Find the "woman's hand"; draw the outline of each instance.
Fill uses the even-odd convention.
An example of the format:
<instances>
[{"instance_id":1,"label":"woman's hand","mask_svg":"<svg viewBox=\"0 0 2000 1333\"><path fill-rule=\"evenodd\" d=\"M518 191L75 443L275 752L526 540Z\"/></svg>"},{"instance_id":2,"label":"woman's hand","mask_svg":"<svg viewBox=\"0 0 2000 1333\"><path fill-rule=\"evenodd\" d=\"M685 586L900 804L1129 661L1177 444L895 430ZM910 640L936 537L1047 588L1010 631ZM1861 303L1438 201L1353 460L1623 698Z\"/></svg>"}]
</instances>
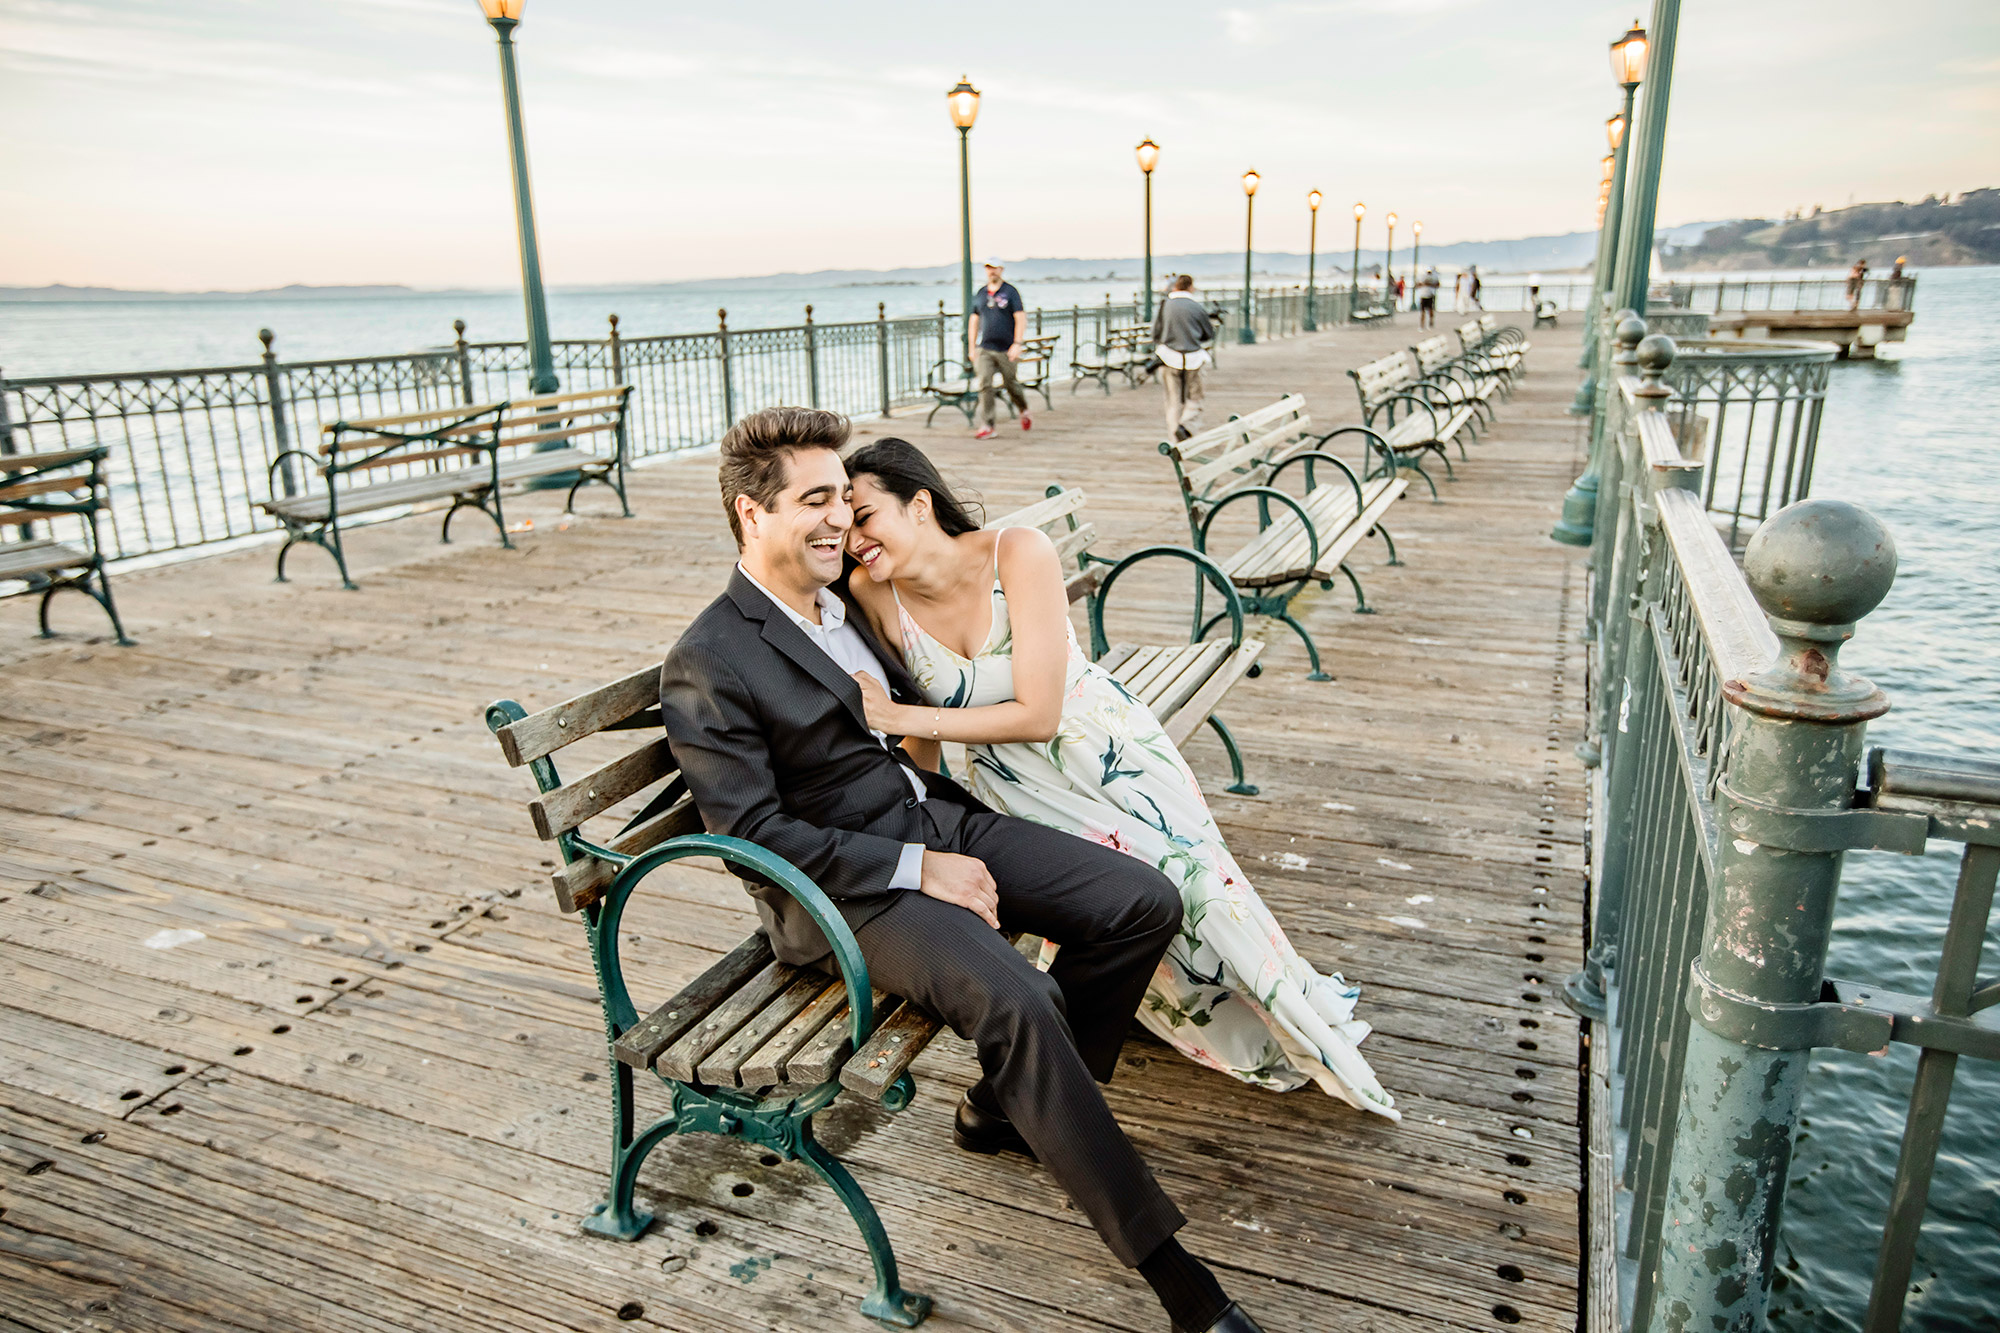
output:
<instances>
[{"instance_id":1,"label":"woman's hand","mask_svg":"<svg viewBox=\"0 0 2000 1333\"><path fill-rule=\"evenodd\" d=\"M895 703L875 676L866 672L853 672L852 677L859 685L863 700L865 717L871 729L894 735L904 734L903 717L906 711L904 707Z\"/></svg>"}]
</instances>

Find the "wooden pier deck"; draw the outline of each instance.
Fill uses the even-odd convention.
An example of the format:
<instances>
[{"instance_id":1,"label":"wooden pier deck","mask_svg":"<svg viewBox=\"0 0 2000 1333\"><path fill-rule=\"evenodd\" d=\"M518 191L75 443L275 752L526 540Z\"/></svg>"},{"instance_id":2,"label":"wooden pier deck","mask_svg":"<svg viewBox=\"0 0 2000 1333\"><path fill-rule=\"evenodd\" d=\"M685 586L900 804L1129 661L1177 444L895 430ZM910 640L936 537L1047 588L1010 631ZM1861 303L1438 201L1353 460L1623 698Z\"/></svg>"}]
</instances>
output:
<instances>
[{"instance_id":1,"label":"wooden pier deck","mask_svg":"<svg viewBox=\"0 0 2000 1333\"><path fill-rule=\"evenodd\" d=\"M558 520L559 496L509 504L535 528L507 553L464 524L459 545L434 545L434 515L364 529L349 542L362 591L343 593L317 551L296 553L293 585L271 585L268 547L125 577L116 586L139 647L115 648L80 598L58 612L68 638L37 641L26 599L0 603L0 1330L256 1330L857 1330L867 1262L845 1215L804 1169L715 1138L665 1145L646 1166L640 1199L661 1221L630 1246L579 1232L606 1168L602 1030L581 930L556 910L524 811L528 779L504 766L479 710L501 695L538 707L652 661L721 585L733 554L715 499L712 457L638 471L632 519ZM1311 684L1291 632L1263 622L1266 674L1239 686L1226 709L1263 794L1228 796L1221 748L1203 734L1188 751L1232 847L1305 956L1360 983L1369 1058L1405 1113L1395 1125L1306 1090L1278 1096L1241 1086L1135 1036L1110 1095L1115 1111L1193 1222L1184 1237L1272 1332L1576 1327L1580 1220L1579 1036L1554 984L1580 963L1585 784L1569 749L1581 733L1580 558L1544 537L1583 451L1571 400L1576 330L1538 331L1528 380L1434 507L1418 489L1389 516L1407 568L1384 568L1375 542L1357 552L1376 616L1354 616L1344 587L1300 602L1336 681ZM932 1330L1163 1329L1160 1309L1030 1163L959 1155L949 1143L949 1113L974 1066L948 1033L918 1063L919 1100L900 1118L842 1101L819 1124L881 1209L910 1287L937 1297ZM1059 394L1032 434L973 443L955 418L863 423L862 435L907 434L1002 510L1058 481L1088 488L1107 552L1185 538L1151 389ZM1414 338L1403 325L1222 349L1210 419L1297 390L1329 425L1357 416L1346 368ZM739 939L753 919L733 879L693 869L627 915L642 1010Z\"/></svg>"}]
</instances>

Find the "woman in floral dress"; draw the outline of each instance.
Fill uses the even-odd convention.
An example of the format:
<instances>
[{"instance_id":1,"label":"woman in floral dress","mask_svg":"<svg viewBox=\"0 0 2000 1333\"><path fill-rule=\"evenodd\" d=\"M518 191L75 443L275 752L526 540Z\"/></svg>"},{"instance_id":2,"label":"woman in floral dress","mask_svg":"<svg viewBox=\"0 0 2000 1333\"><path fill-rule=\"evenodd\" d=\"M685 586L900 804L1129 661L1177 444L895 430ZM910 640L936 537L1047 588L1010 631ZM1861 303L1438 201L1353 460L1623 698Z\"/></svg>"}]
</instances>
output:
<instances>
[{"instance_id":1,"label":"woman in floral dress","mask_svg":"<svg viewBox=\"0 0 2000 1333\"><path fill-rule=\"evenodd\" d=\"M1272 1091L1289 1091L1310 1082L1361 1109L1398 1120L1394 1104L1355 1047L1371 1029L1352 1015L1358 990L1338 975L1320 975L1298 955L1228 851L1191 772L1148 709L1079 651L1068 617L1063 571L1051 540L1036 528L983 531L953 496L925 455L904 440L888 439L866 446L849 458L855 520L847 548L858 564L847 587L884 644L896 645L931 706L899 705L861 674L869 725L907 740L917 760L935 768L942 739L967 743L970 790L995 810L1064 829L1152 863L1181 887L1185 924L1154 976L1139 1017L1148 1029L1196 1062Z\"/></svg>"}]
</instances>

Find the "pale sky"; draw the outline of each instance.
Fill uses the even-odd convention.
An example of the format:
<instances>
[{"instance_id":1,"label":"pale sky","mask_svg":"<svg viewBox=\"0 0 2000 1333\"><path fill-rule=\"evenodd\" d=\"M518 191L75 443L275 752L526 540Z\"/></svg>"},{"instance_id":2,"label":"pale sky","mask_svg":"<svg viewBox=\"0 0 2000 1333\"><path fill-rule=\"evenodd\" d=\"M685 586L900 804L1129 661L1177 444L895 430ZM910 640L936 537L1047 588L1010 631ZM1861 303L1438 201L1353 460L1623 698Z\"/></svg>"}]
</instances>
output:
<instances>
[{"instance_id":1,"label":"pale sky","mask_svg":"<svg viewBox=\"0 0 2000 1333\"><path fill-rule=\"evenodd\" d=\"M1259 170L1259 247L1304 250L1309 188L1325 191L1321 251L1348 247L1353 200L1369 202L1369 245L1392 208L1435 243L1566 232L1591 226L1604 119L1616 107L1606 45L1651 6L1593 0L1367 0L1227 5L1192 3L690 3L686 0L530 0L517 36L545 274L551 284L642 282L834 267L879 268L952 262L958 254L957 153L942 94L964 72L986 95L972 141L976 249L1013 256L1129 256L1139 249L1140 182L1131 147L1148 134L1164 149L1155 182L1157 252L1223 250L1242 245L1241 171ZM185 289L352 283L501 287L519 281L495 47L473 0L0 0L0 285L66 284ZM1685 0L1660 216L1666 224L2000 185L2000 5L1990 0Z\"/></svg>"}]
</instances>

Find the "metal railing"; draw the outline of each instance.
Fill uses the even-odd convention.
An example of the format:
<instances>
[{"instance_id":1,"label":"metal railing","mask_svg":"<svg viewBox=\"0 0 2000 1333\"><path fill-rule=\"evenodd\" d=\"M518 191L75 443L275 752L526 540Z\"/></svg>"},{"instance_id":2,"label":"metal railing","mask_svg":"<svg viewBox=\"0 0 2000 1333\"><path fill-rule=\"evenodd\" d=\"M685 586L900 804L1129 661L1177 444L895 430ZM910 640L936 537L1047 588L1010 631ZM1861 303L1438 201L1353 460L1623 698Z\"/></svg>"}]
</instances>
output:
<instances>
[{"instance_id":1,"label":"metal railing","mask_svg":"<svg viewBox=\"0 0 2000 1333\"><path fill-rule=\"evenodd\" d=\"M1717 314L1742 311L1869 310L1905 311L1913 308L1916 278L1908 275L1901 277L1866 278L1857 286L1844 277L1817 277L1674 280L1665 285L1665 300L1670 306Z\"/></svg>"},{"instance_id":2,"label":"metal railing","mask_svg":"<svg viewBox=\"0 0 2000 1333\"><path fill-rule=\"evenodd\" d=\"M1600 1024L1615 1136L1615 1188L1589 1207L1615 1210L1615 1242L1631 1301L1618 1322L1626 1329L1762 1327L1806 1062L1816 1046L1875 1052L1897 1041L1923 1047L1865 1325L1870 1333L1897 1329L1957 1057L2000 1058L2000 981L1977 981L2000 860L2000 765L1875 754L1858 786L1866 723L1889 707L1879 690L1839 669L1838 647L1890 590L1895 568L1894 541L1866 511L1834 501L1804 501L1775 512L1748 543L1741 571L1703 501L1707 463L1683 452L1673 423L1675 350L1666 338L1624 348L1605 425L1593 560L1607 574L1592 593L1591 716L1601 775L1593 803L1601 841L1593 873L1589 965L1565 985L1571 1005ZM1966 844L1934 993L1928 1000L1823 976L1844 851L1868 848L1920 853L1931 838Z\"/></svg>"},{"instance_id":3,"label":"metal railing","mask_svg":"<svg viewBox=\"0 0 2000 1333\"><path fill-rule=\"evenodd\" d=\"M321 484L308 468L272 465L287 449L317 450L324 425L340 420L423 410L449 404L499 401L522 393L529 368L525 342L466 342L461 321L451 344L399 355L300 362L280 361L268 329L260 362L236 366L0 380L0 455L100 444L109 446L110 505L103 530L107 557L128 558L201 548L276 530L279 525L255 506L275 494L298 494ZM808 305L803 324L735 331L723 311L711 332L637 337L622 334L614 315L606 338L557 340L552 346L564 387L579 390L631 382L628 455L637 460L705 447L743 413L779 403L804 403L856 415L885 415L926 402L925 383L938 362L963 359L963 323L940 304L938 314L859 321L817 324ZM1034 332L1061 334L1050 378L1067 379L1072 348L1104 340L1110 328L1139 322L1137 306L1108 299L1101 304L1030 311ZM1276 338L1298 330L1296 303L1276 293L1255 303L1261 335Z\"/></svg>"}]
</instances>

